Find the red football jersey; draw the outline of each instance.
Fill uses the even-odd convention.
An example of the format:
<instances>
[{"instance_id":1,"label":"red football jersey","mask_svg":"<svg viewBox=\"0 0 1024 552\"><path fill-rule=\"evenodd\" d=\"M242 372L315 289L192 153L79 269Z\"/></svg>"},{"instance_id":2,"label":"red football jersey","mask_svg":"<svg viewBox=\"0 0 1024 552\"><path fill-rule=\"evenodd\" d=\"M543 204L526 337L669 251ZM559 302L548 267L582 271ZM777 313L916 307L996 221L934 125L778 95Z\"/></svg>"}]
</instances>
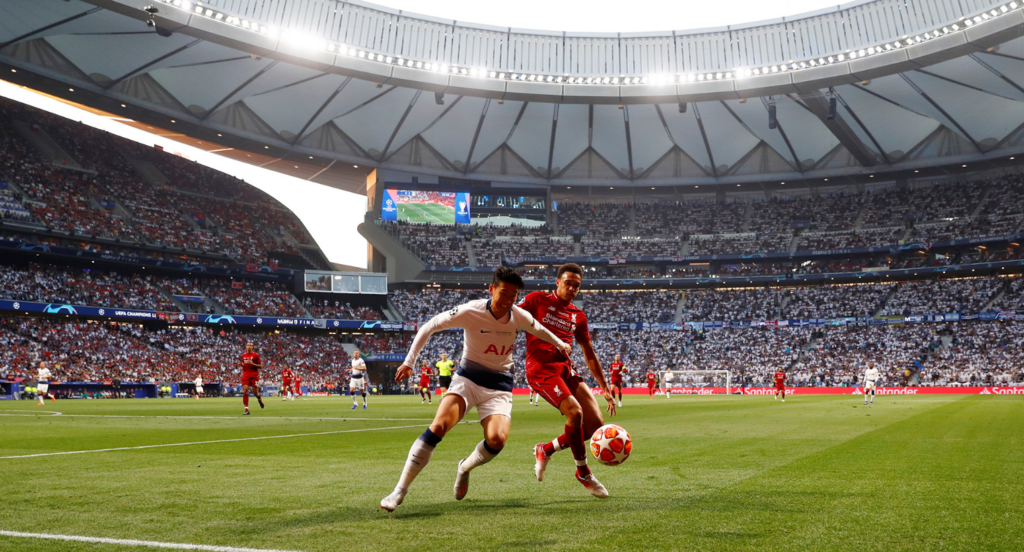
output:
<instances>
[{"instance_id":1,"label":"red football jersey","mask_svg":"<svg viewBox=\"0 0 1024 552\"><path fill-rule=\"evenodd\" d=\"M431 370L429 367L425 366L421 368L421 379L428 378L428 380L431 374Z\"/></svg>"},{"instance_id":2,"label":"red football jersey","mask_svg":"<svg viewBox=\"0 0 1024 552\"><path fill-rule=\"evenodd\" d=\"M784 372L780 371L775 373L775 379L776 385L783 385L785 381L786 377Z\"/></svg>"},{"instance_id":3,"label":"red football jersey","mask_svg":"<svg viewBox=\"0 0 1024 552\"><path fill-rule=\"evenodd\" d=\"M262 365L260 355L254 352L252 353L242 353L242 362L243 372L258 372L259 368L257 365Z\"/></svg>"},{"instance_id":4,"label":"red football jersey","mask_svg":"<svg viewBox=\"0 0 1024 552\"><path fill-rule=\"evenodd\" d=\"M571 302L564 302L553 292L532 292L526 296L518 306L530 314L557 337L571 346L575 339L582 343L590 343L586 314ZM527 332L527 366L533 366L549 363L557 363L569 360L554 346Z\"/></svg>"},{"instance_id":5,"label":"red football jersey","mask_svg":"<svg viewBox=\"0 0 1024 552\"><path fill-rule=\"evenodd\" d=\"M656 375L652 373L648 373L647 376L648 385L651 386L655 386L657 383L657 377Z\"/></svg>"},{"instance_id":6,"label":"red football jersey","mask_svg":"<svg viewBox=\"0 0 1024 552\"><path fill-rule=\"evenodd\" d=\"M293 374L291 370L286 368L281 371L281 376L283 381L288 382L292 380L293 376Z\"/></svg>"},{"instance_id":7,"label":"red football jersey","mask_svg":"<svg viewBox=\"0 0 1024 552\"><path fill-rule=\"evenodd\" d=\"M620 362L614 362L610 364L610 373L612 379L620 379L625 371L624 364Z\"/></svg>"}]
</instances>

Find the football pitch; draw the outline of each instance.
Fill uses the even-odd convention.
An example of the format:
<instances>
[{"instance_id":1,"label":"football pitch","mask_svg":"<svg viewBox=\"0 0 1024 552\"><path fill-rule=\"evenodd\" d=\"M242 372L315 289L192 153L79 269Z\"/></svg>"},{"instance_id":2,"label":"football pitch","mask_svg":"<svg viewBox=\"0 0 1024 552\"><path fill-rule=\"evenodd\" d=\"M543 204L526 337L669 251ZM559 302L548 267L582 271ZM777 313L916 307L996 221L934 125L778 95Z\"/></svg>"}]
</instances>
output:
<instances>
[{"instance_id":1,"label":"football pitch","mask_svg":"<svg viewBox=\"0 0 1024 552\"><path fill-rule=\"evenodd\" d=\"M455 220L455 212L454 208L435 203L400 203L398 206L398 214L397 219L400 221L409 221L448 224L454 224Z\"/></svg>"},{"instance_id":2,"label":"football pitch","mask_svg":"<svg viewBox=\"0 0 1024 552\"><path fill-rule=\"evenodd\" d=\"M398 510L390 515L377 506L395 484L412 441L423 431L436 408L410 396L371 398L369 410L351 410L347 398L267 399L267 408L242 418L240 399L79 401L0 402L0 550L152 550L125 541L153 541L187 549L187 545L284 550L676 550L1019 550L1024 548L1024 437L1024 396L925 396L880 396L873 407L863 407L858 396L795 396L783 404L765 396L691 396L653 399L629 396L615 421L631 432L633 456L620 467L591 466L612 495L603 501L591 497L572 477L573 461L567 450L553 457L544 483L533 478L532 445L553 438L564 425L553 407L529 405L526 397L516 396L511 436L497 459L473 471L468 497L456 502L451 493L457 461L470 452L482 435L474 413L446 437ZM105 543L45 540L39 534L122 540Z\"/></svg>"}]
</instances>

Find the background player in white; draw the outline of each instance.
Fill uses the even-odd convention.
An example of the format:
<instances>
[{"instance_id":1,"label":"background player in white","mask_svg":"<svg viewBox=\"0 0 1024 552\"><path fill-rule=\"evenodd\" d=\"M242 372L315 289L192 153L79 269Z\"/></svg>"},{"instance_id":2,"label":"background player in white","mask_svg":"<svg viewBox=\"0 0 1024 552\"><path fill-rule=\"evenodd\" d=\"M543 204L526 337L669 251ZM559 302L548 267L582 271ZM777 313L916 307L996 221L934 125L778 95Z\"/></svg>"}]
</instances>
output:
<instances>
[{"instance_id":1,"label":"background player in white","mask_svg":"<svg viewBox=\"0 0 1024 552\"><path fill-rule=\"evenodd\" d=\"M531 388L530 389L530 404L534 404L533 405L538 407L541 399L539 392Z\"/></svg>"},{"instance_id":2,"label":"background player in white","mask_svg":"<svg viewBox=\"0 0 1024 552\"><path fill-rule=\"evenodd\" d=\"M37 379L37 393L39 400L39 405L44 405L44 399L48 397L55 402L55 396L49 393L48 390L49 382L52 377L51 373L47 366L46 362L41 361L38 366Z\"/></svg>"},{"instance_id":3,"label":"background player in white","mask_svg":"<svg viewBox=\"0 0 1024 552\"><path fill-rule=\"evenodd\" d=\"M203 380L201 375L198 375L194 381L196 393L196 399L199 400L200 396L204 393L203 384Z\"/></svg>"},{"instance_id":4,"label":"background player in white","mask_svg":"<svg viewBox=\"0 0 1024 552\"><path fill-rule=\"evenodd\" d=\"M500 266L495 272L489 290L491 298L472 301L434 317L420 328L405 360L394 379L398 383L411 375L418 356L433 333L450 328L464 328L463 353L449 391L440 402L435 418L429 427L413 444L398 483L393 492L381 501L381 508L391 512L401 504L412 482L429 461L436 446L451 428L463 418L468 410L476 406L485 437L468 457L459 462L454 490L456 500L461 500L468 491L470 471L494 458L504 447L511 424L513 350L518 331L526 331L556 346L568 356L572 349L515 304L519 292L524 286L522 278L510 268Z\"/></svg>"},{"instance_id":5,"label":"background player in white","mask_svg":"<svg viewBox=\"0 0 1024 552\"><path fill-rule=\"evenodd\" d=\"M367 409L366 386L367 382L366 373L366 365L362 358L359 350L355 349L352 354L350 382L350 392L353 402L351 409L357 409L357 391L362 395L362 408Z\"/></svg>"},{"instance_id":6,"label":"background player in white","mask_svg":"<svg viewBox=\"0 0 1024 552\"><path fill-rule=\"evenodd\" d=\"M870 363L868 368L864 374L864 392L865 396L864 401L864 405L869 405L869 391L870 393L870 404L873 404L873 399L875 395L876 384L879 377L879 371L875 368L873 363Z\"/></svg>"},{"instance_id":7,"label":"background player in white","mask_svg":"<svg viewBox=\"0 0 1024 552\"><path fill-rule=\"evenodd\" d=\"M674 373L666 371L664 374L664 382L665 392L666 398L671 398L671 391L674 381Z\"/></svg>"}]
</instances>

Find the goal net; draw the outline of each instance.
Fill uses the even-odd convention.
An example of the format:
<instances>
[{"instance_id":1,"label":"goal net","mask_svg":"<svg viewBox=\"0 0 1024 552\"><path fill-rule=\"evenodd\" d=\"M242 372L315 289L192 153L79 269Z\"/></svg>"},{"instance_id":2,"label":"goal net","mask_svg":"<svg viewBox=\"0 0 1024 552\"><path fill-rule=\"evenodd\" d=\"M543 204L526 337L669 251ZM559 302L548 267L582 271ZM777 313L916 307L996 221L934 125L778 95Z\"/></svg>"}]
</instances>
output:
<instances>
[{"instance_id":1,"label":"goal net","mask_svg":"<svg viewBox=\"0 0 1024 552\"><path fill-rule=\"evenodd\" d=\"M731 390L731 373L727 370L667 370L659 372L660 389L667 399L674 393L679 394L712 394L714 388L724 388L725 394L729 394Z\"/></svg>"}]
</instances>

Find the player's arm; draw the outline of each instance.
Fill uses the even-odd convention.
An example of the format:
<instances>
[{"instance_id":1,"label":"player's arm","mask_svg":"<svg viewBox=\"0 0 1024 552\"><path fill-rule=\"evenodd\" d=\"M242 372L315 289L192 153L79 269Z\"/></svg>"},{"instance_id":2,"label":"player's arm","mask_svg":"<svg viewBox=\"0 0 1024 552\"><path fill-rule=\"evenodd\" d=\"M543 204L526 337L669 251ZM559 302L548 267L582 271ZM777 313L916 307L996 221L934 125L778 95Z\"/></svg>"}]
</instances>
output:
<instances>
[{"instance_id":1,"label":"player's arm","mask_svg":"<svg viewBox=\"0 0 1024 552\"><path fill-rule=\"evenodd\" d=\"M580 347L584 355L588 368L594 376L603 392L604 397L608 403L608 407L607 411L612 415L616 415L616 407L615 402L612 396L600 362L593 348L588 335L586 339L578 339Z\"/></svg>"},{"instance_id":2,"label":"player's arm","mask_svg":"<svg viewBox=\"0 0 1024 552\"><path fill-rule=\"evenodd\" d=\"M405 360L396 373L395 382L397 383L408 378L412 375L416 361L431 336L436 332L460 326L461 320L465 312L460 306L434 316L418 330Z\"/></svg>"},{"instance_id":3,"label":"player's arm","mask_svg":"<svg viewBox=\"0 0 1024 552\"><path fill-rule=\"evenodd\" d=\"M554 345L565 354L566 358L571 358L571 346L564 342L536 320L529 312L523 310L522 313L527 322L521 329L522 329L548 343Z\"/></svg>"}]
</instances>

